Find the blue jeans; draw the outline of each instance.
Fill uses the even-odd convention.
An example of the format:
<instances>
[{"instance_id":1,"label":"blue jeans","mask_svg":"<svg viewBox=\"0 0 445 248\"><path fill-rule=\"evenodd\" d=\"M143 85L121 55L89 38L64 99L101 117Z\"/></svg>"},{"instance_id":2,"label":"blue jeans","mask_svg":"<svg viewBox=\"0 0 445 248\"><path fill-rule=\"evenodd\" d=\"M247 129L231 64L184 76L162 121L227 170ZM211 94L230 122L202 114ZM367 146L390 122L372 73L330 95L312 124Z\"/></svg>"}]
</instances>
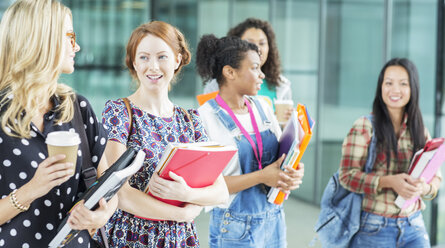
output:
<instances>
[{"instance_id":1,"label":"blue jeans","mask_svg":"<svg viewBox=\"0 0 445 248\"><path fill-rule=\"evenodd\" d=\"M366 212L362 212L361 217L361 224L359 232L354 236L349 247L358 247L362 248L366 247L379 248L426 248L430 248L430 241L424 224L423 217L420 211L408 217L402 218L389 218L373 214Z\"/></svg>"},{"instance_id":2,"label":"blue jeans","mask_svg":"<svg viewBox=\"0 0 445 248\"><path fill-rule=\"evenodd\" d=\"M248 215L230 212L230 211L226 209L214 208L210 220L210 238L209 243L211 248L233 247L234 248L240 247L245 248L282 248L286 247L286 234L285 218L283 209L279 208L258 214L248 214Z\"/></svg>"}]
</instances>

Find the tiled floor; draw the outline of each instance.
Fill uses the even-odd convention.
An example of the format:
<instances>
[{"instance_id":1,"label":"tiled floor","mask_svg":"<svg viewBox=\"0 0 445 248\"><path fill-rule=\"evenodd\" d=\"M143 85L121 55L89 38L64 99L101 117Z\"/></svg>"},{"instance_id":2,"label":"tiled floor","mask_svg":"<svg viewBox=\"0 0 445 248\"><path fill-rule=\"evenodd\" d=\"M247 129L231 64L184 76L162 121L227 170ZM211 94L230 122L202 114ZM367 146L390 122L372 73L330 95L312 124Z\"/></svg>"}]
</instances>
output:
<instances>
[{"instance_id":1,"label":"tiled floor","mask_svg":"<svg viewBox=\"0 0 445 248\"><path fill-rule=\"evenodd\" d=\"M290 197L284 204L287 226L287 234L288 248L301 248L310 247L309 245L315 234L313 229L319 213L319 208L313 205L294 199ZM200 239L201 247L204 248L208 248L208 228L209 214L204 212L195 220L198 230L198 234ZM317 248L321 247L321 243L316 242L314 246L310 246Z\"/></svg>"}]
</instances>

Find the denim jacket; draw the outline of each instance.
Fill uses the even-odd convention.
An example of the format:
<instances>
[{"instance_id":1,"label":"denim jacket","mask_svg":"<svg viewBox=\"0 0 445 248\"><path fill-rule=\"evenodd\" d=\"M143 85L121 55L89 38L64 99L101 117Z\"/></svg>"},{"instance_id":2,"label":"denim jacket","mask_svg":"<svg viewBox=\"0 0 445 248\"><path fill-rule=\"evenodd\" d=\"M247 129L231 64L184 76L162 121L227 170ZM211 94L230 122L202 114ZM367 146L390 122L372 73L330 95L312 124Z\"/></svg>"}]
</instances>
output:
<instances>
[{"instance_id":1,"label":"denim jacket","mask_svg":"<svg viewBox=\"0 0 445 248\"><path fill-rule=\"evenodd\" d=\"M324 191L321 201L321 209L318 220L315 226L315 230L318 234L319 238L322 243L323 247L335 248L348 247L349 243L352 238L358 231L360 227L361 206L362 204L363 195L351 192L342 187L339 181L339 172L337 171L330 179ZM368 157L366 162L364 171L368 173L371 171L375 161L376 155L376 139L373 131L371 142L368 148ZM373 124L373 116L371 114L366 116Z\"/></svg>"}]
</instances>

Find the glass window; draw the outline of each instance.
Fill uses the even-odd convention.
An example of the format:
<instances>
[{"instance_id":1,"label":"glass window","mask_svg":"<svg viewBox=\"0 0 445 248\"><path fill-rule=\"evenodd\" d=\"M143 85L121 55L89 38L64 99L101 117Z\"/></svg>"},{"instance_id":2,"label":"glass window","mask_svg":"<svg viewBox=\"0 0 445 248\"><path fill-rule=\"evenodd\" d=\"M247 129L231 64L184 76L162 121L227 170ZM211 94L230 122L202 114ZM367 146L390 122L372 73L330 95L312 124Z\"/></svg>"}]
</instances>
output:
<instances>
[{"instance_id":1,"label":"glass window","mask_svg":"<svg viewBox=\"0 0 445 248\"><path fill-rule=\"evenodd\" d=\"M81 48L80 52L76 53L76 72L70 75L62 75L61 81L66 83L75 88L77 92L87 97L91 103L97 115L100 116L106 100L115 99L129 95L132 89L132 80L125 66L125 48L132 31L141 24L149 20L150 6L149 1L126 0L93 1L81 0L66 0L61 1L72 10L74 28L78 38L77 41Z\"/></svg>"},{"instance_id":2,"label":"glass window","mask_svg":"<svg viewBox=\"0 0 445 248\"><path fill-rule=\"evenodd\" d=\"M306 105L312 117L316 120L317 100L318 62L319 22L319 8L320 4L316 1L298 0L278 0L273 7L271 22L275 32L277 45L279 50L283 76L290 80L291 84L293 99L295 103L301 103ZM316 178L315 171L315 149L316 137L314 135L304 155L303 162L309 166L305 166L305 182L299 189L291 194L309 201L314 201L314 189L313 184Z\"/></svg>"},{"instance_id":3,"label":"glass window","mask_svg":"<svg viewBox=\"0 0 445 248\"><path fill-rule=\"evenodd\" d=\"M391 34L392 39L391 44L391 57L406 57L413 61L416 65L419 73L420 95L419 99L423 117L426 126L433 136L434 112L434 100L430 97L434 95L435 87L436 58L437 22L437 1L431 0L419 1L395 0L393 8L393 22Z\"/></svg>"},{"instance_id":4,"label":"glass window","mask_svg":"<svg viewBox=\"0 0 445 248\"><path fill-rule=\"evenodd\" d=\"M384 8L383 1L368 0L360 1L347 0L341 1L333 0L327 2L325 19L326 27L324 53L321 57L323 66L324 79L321 83L322 89L318 89L321 93L322 99L319 100L321 105L318 123L320 154L319 164L321 172L321 180L317 182L320 190L319 197L332 174L339 168L342 141L347 134L354 121L358 118L371 112L378 75L383 62Z\"/></svg>"}]
</instances>

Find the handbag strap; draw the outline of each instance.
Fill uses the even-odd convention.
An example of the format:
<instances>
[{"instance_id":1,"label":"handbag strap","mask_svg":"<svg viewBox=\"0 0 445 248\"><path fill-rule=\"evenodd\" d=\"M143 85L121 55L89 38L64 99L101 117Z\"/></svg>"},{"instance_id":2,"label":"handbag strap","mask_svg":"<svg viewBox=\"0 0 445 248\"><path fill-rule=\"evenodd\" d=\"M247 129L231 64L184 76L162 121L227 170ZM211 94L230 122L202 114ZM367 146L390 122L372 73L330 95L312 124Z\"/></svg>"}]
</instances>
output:
<instances>
[{"instance_id":1,"label":"handbag strap","mask_svg":"<svg viewBox=\"0 0 445 248\"><path fill-rule=\"evenodd\" d=\"M129 132L127 138L127 146L128 148L128 143L130 139L130 137L133 127L133 123L132 112L130 102L128 98L123 98L124 103L126 107L129 118Z\"/></svg>"},{"instance_id":2,"label":"handbag strap","mask_svg":"<svg viewBox=\"0 0 445 248\"><path fill-rule=\"evenodd\" d=\"M81 143L80 147L82 154L82 164L81 177L84 182L87 190L96 180L97 178L97 173L96 169L93 165L91 159L91 154L89 148L89 144L87 139L82 116L78 100L75 100L74 107L75 111L73 121L74 127L77 131L81 139Z\"/></svg>"},{"instance_id":3,"label":"handbag strap","mask_svg":"<svg viewBox=\"0 0 445 248\"><path fill-rule=\"evenodd\" d=\"M74 109L75 111L73 121L74 127L77 131L81 139L81 143L80 147L82 154L82 168L81 177L84 182L87 190L97 179L97 171L93 164L91 159L91 155L85 129L84 127L83 118L80 110L80 106L77 98L74 104ZM104 227L100 227L99 232L105 248L109 248L108 239L106 235Z\"/></svg>"},{"instance_id":4,"label":"handbag strap","mask_svg":"<svg viewBox=\"0 0 445 248\"><path fill-rule=\"evenodd\" d=\"M188 119L190 123L192 131L193 131L193 140L196 141L195 134L195 129L194 124L192 120L191 116L188 111L181 107L179 107L181 110L185 115Z\"/></svg>"}]
</instances>

